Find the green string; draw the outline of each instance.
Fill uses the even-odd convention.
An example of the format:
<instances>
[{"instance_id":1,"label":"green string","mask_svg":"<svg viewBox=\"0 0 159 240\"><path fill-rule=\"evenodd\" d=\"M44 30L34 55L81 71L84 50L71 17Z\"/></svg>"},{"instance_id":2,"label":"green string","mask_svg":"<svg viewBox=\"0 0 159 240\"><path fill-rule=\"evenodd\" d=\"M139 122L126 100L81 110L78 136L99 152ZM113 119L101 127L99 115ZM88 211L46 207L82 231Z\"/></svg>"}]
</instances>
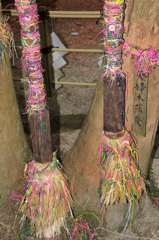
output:
<instances>
[{"instance_id":1,"label":"green string","mask_svg":"<svg viewBox=\"0 0 159 240\"><path fill-rule=\"evenodd\" d=\"M47 123L45 122L43 122L41 117L40 121L40 125L43 133L44 131L45 133L45 128L42 126Z\"/></svg>"}]
</instances>

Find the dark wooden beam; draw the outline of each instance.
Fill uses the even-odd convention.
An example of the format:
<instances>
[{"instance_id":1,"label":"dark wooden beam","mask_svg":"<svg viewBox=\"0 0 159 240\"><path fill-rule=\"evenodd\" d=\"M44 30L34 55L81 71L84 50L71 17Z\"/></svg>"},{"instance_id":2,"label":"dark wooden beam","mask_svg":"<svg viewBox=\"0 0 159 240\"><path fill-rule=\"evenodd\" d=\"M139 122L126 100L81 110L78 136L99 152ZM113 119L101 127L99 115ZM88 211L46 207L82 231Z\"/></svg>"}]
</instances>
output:
<instances>
[{"instance_id":1,"label":"dark wooden beam","mask_svg":"<svg viewBox=\"0 0 159 240\"><path fill-rule=\"evenodd\" d=\"M41 117L35 113L30 116L30 123L31 133L33 152L33 156L35 161L41 163L48 162L52 161L52 151L51 136L50 125L49 116L49 112L48 110L44 110L41 114Z\"/></svg>"},{"instance_id":2,"label":"dark wooden beam","mask_svg":"<svg viewBox=\"0 0 159 240\"><path fill-rule=\"evenodd\" d=\"M118 80L112 84L111 85L109 79L105 78L102 80L104 81L103 86L104 101L103 106L104 107L103 112L103 130L107 132L110 132L117 133L122 131L124 127L125 119L125 95L126 83L125 79L123 80Z\"/></svg>"}]
</instances>

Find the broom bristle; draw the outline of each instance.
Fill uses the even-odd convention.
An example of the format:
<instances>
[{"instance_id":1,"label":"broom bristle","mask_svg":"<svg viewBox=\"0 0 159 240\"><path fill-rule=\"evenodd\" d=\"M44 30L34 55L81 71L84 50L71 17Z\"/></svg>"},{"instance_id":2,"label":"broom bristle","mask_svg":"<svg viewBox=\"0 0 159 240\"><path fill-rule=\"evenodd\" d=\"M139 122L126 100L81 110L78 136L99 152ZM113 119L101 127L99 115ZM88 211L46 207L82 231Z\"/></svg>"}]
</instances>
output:
<instances>
[{"instance_id":1,"label":"broom bristle","mask_svg":"<svg viewBox=\"0 0 159 240\"><path fill-rule=\"evenodd\" d=\"M42 237L49 238L57 236L60 234L60 229L65 223L65 219L69 210L72 216L71 205L72 207L72 199L67 187L67 179L65 175L58 168L58 163L55 155L52 162L41 164L34 161L30 162L26 167L24 174L27 179L27 190L20 207L20 211L24 213L23 220L27 217L31 220L31 229L35 228L36 232L36 236L41 238Z\"/></svg>"},{"instance_id":2,"label":"broom bristle","mask_svg":"<svg viewBox=\"0 0 159 240\"><path fill-rule=\"evenodd\" d=\"M110 204L111 205L119 201L120 199L120 203L126 203L126 201L132 201L138 202L141 196L142 192L146 190L143 177L140 175L140 171L138 169L137 157L137 153L135 148L135 144L134 140L130 134L126 130L124 135L120 137L116 138L111 138L103 134L101 143L100 154L100 162L102 169L100 183L100 190L102 209L106 206Z\"/></svg>"}]
</instances>

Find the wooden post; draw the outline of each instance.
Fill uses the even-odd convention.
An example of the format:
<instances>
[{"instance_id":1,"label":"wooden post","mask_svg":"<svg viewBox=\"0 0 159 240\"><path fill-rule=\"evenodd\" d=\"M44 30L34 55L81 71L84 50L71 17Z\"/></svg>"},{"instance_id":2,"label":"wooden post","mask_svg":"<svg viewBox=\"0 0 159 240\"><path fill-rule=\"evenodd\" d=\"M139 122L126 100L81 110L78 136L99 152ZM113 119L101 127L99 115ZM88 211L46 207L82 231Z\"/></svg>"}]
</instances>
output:
<instances>
[{"instance_id":1,"label":"wooden post","mask_svg":"<svg viewBox=\"0 0 159 240\"><path fill-rule=\"evenodd\" d=\"M44 110L41 114L41 117L39 116L35 113L30 116L30 122L31 134L33 150L33 156L35 161L41 163L48 162L52 161L52 151L51 136L50 125L49 116L49 112L48 110Z\"/></svg>"},{"instance_id":2,"label":"wooden post","mask_svg":"<svg viewBox=\"0 0 159 240\"><path fill-rule=\"evenodd\" d=\"M103 80L104 82L104 89L103 87L104 95L104 104L103 118L104 116L103 123L103 129L105 132L109 132L118 133L122 131L124 127L125 120L125 92L126 84L124 79L124 81L120 81L118 80L111 85L109 79L104 78Z\"/></svg>"},{"instance_id":3,"label":"wooden post","mask_svg":"<svg viewBox=\"0 0 159 240\"><path fill-rule=\"evenodd\" d=\"M46 84L46 91L47 97L51 97L53 96L52 85L52 80L51 67L51 63L50 59L51 49L49 49L48 38L48 27L46 15L46 8L45 6L41 6L40 8L39 6L39 12L40 18L42 21L42 23L40 25L41 38L42 44L44 64L44 77Z\"/></svg>"},{"instance_id":4,"label":"wooden post","mask_svg":"<svg viewBox=\"0 0 159 240\"><path fill-rule=\"evenodd\" d=\"M41 117L41 121L38 117L35 113L30 116L30 119L28 115L27 114L28 124L29 129L31 132L32 145L33 153L33 157L35 161L40 163L49 162L52 160L52 153L51 134L49 116L49 112L50 111L46 110L42 112ZM28 82L24 82L23 84L25 95L25 102L27 105L28 95L27 97L28 92L29 84ZM22 71L22 74L23 78L26 78L26 74L25 71Z\"/></svg>"},{"instance_id":5,"label":"wooden post","mask_svg":"<svg viewBox=\"0 0 159 240\"><path fill-rule=\"evenodd\" d=\"M30 119L29 117L30 122L31 136L32 140L33 154L34 160L41 163L48 162L52 161L52 154L51 135L50 126L49 115L49 111L44 109L45 110L36 110L35 112L29 102L28 107L30 112ZM32 31L37 28L38 28L38 21L36 16L33 20L28 22L25 24L30 24L35 23L35 28L34 27L31 31L31 26L27 36L28 40L31 45L32 51L35 51L34 46L33 48L34 45L40 48L39 38L35 45L35 43L36 37L33 41L33 38ZM26 64L28 68L26 68L27 72L26 75L28 75L29 80L31 84L29 84L30 89L29 92L30 95L29 98L33 99L33 78L31 74L32 70L33 69L29 68L27 64L30 60L25 51L23 52L26 54L25 63L23 64ZM26 15L28 16L29 15L32 8L32 1L30 4L23 6L23 4L18 2L18 4L20 4L22 8L24 7ZM32 57L34 56L40 67L41 67L41 59L37 60L35 56L36 56L34 52L33 52ZM45 95L44 95L41 102L40 102L43 108L45 105ZM43 93L44 89L43 77L39 77L42 85L42 91ZM37 90L36 95L41 94L41 89L40 91L37 87ZM30 64L34 68L36 63L31 61ZM39 102L37 100L34 104L34 106L38 105L39 107ZM25 29L21 22L22 31L25 31ZM24 39L23 47L27 45ZM38 51L38 55L41 54L39 49ZM37 71L38 70L34 70L36 75ZM47 42L46 40L46 44L44 40L45 47ZM50 87L50 92L52 89L52 87ZM24 11L22 11L22 12L24 16ZM22 21L22 18L20 18L20 21ZM44 35L45 37L45 33L44 31ZM24 90L26 90L25 88L24 86Z\"/></svg>"}]
</instances>

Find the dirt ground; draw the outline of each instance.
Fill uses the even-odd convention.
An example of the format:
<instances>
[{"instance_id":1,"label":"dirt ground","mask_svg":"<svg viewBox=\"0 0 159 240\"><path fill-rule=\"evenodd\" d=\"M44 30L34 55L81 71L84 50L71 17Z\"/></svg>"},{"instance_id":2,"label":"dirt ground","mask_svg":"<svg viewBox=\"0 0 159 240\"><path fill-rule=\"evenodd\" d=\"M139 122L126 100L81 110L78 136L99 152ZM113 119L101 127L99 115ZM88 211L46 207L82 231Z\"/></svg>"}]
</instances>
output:
<instances>
[{"instance_id":1,"label":"dirt ground","mask_svg":"<svg viewBox=\"0 0 159 240\"><path fill-rule=\"evenodd\" d=\"M64 158L73 145L80 131L79 122L81 122L81 114L87 115L89 111L92 100L94 96L95 86L81 86L63 85L57 90L53 90L53 98L47 98L47 105L50 110L50 118L51 122L56 116L77 115L77 121L72 120L71 125L75 124L73 129L69 126L65 127L69 121L65 117L61 130L52 132L52 138L53 150L58 149L60 159ZM137 216L130 230L128 225L124 232L119 233L100 229L96 233L92 240L99 239L113 240L126 239L159 239L159 191L156 186L159 188L159 159L152 159L152 165L149 169L149 174L150 178L147 182L149 196L149 200L145 200L143 207ZM51 45L51 32L54 30L57 35L67 48L83 48L102 49L101 40L102 36L98 36L94 42L86 44L98 34L101 28L95 24L97 19L55 19L52 21L48 18L49 34L49 40ZM22 216L18 210L20 203L18 196L23 194L21 188L24 183L22 179L13 190L11 195L5 200L4 204L0 206L0 240L27 239L37 239L32 237L26 224L23 229L20 229L19 222ZM66 82L74 82L97 83L100 69L98 62L102 54L96 53L69 53L64 56L66 64L61 70L65 76L59 80ZM38 6L46 6L48 10L94 11L100 11L102 7L102 1L94 0L90 1L78 0L74 1L68 0L66 5L66 0L38 0ZM30 133L27 121L27 117L24 113L25 99L23 84L18 81L14 81L15 89L20 110L22 120L28 141L31 147ZM77 220L72 220L68 215L67 224L68 229L62 229L62 235L57 239L91 239L91 234L83 230L80 237L71 237ZM10 22L14 33L16 46L20 46L20 29L17 17L11 17ZM15 66L12 66L13 78L22 78L22 73L20 69L20 61L21 51L17 50L19 59L15 59ZM85 218L80 218L78 223L85 224ZM72 32L77 32L78 36L71 35ZM107 236L102 236L106 231ZM155 149L152 156L155 157ZM156 139L156 146L158 144Z\"/></svg>"}]
</instances>

